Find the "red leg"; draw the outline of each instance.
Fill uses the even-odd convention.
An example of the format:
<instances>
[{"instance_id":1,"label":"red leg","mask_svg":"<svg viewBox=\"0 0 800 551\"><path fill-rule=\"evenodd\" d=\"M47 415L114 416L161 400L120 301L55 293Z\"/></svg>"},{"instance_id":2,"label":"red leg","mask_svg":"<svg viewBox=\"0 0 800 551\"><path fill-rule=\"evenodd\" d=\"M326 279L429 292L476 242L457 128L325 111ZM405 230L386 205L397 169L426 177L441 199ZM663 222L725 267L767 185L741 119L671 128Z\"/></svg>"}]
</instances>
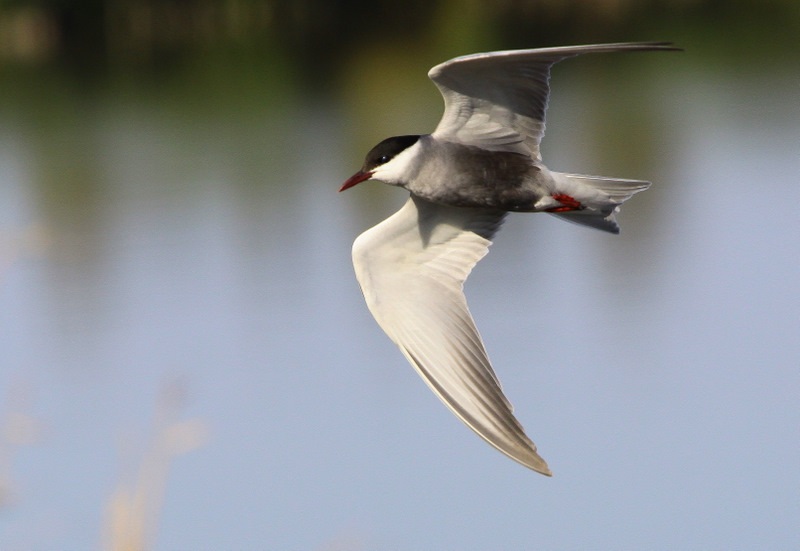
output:
<instances>
[{"instance_id":1,"label":"red leg","mask_svg":"<svg viewBox=\"0 0 800 551\"><path fill-rule=\"evenodd\" d=\"M579 201L568 195L559 193L551 195L553 198L560 202L562 206L547 209L547 212L553 213L574 211L582 209L583 207Z\"/></svg>"}]
</instances>

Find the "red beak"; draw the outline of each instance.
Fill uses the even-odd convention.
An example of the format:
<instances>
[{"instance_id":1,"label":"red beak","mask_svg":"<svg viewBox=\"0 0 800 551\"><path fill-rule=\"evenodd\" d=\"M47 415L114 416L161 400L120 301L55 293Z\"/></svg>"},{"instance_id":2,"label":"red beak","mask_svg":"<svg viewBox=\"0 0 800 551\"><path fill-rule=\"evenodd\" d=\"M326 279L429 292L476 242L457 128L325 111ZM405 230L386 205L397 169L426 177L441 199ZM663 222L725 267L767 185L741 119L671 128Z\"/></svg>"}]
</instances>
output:
<instances>
[{"instance_id":1,"label":"red beak","mask_svg":"<svg viewBox=\"0 0 800 551\"><path fill-rule=\"evenodd\" d=\"M339 190L339 192L343 191L352 187L361 182L370 179L374 173L371 171L366 172L360 171L355 174L346 180L342 186Z\"/></svg>"}]
</instances>

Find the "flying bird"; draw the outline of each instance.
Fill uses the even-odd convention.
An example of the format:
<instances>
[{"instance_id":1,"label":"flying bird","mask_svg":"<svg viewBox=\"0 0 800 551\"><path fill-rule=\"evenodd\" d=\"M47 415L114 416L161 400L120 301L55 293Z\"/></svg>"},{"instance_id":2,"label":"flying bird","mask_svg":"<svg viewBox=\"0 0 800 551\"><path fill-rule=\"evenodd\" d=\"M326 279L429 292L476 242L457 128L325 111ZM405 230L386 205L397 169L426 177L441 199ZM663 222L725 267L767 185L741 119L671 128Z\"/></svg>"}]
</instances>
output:
<instances>
[{"instance_id":1,"label":"flying bird","mask_svg":"<svg viewBox=\"0 0 800 551\"><path fill-rule=\"evenodd\" d=\"M354 242L352 253L355 272L367 305L377 322L430 387L452 412L487 442L522 465L548 476L552 473L524 431L502 389L467 306L462 286L474 266L485 254L508 212L545 212L579 224L618 234L616 215L622 203L651 184L644 181L554 172L541 163L540 143L544 133L551 67L561 60L583 54L625 51L680 50L669 43L643 42L500 51L457 57L433 67L427 74L444 96L445 112L432 134L395 136L383 140L368 152L362 168L342 184L340 192L372 178L408 190L411 197L397 213L360 235Z\"/></svg>"}]
</instances>

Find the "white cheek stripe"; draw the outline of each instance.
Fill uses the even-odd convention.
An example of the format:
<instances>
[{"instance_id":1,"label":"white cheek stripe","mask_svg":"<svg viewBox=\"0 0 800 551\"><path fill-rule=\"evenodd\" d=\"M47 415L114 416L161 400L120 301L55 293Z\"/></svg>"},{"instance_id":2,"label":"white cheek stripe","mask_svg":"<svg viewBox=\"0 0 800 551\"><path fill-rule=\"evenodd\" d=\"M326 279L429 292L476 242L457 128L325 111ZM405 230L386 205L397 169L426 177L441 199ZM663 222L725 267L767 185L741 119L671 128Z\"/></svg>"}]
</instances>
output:
<instances>
[{"instance_id":1,"label":"white cheek stripe","mask_svg":"<svg viewBox=\"0 0 800 551\"><path fill-rule=\"evenodd\" d=\"M414 164L417 158L421 153L421 149L420 142L418 141L411 146L399 153L391 160L387 163L373 170L373 178L384 182L393 184L404 183Z\"/></svg>"}]
</instances>

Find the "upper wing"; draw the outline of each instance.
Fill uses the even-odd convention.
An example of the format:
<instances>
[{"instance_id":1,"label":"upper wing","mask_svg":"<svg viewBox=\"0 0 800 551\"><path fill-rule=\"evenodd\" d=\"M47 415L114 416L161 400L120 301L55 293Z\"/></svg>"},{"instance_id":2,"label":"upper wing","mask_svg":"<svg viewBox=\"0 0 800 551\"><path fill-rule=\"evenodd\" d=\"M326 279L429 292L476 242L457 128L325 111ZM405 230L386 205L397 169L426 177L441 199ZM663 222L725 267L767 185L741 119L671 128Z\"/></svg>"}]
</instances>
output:
<instances>
[{"instance_id":1,"label":"upper wing","mask_svg":"<svg viewBox=\"0 0 800 551\"><path fill-rule=\"evenodd\" d=\"M376 320L430 387L457 416L488 442L515 460L536 471L549 475L550 471L512 412L512 407L503 394L471 316L462 289L463 283L474 266L488 251L490 240L502 223L505 213L497 211L457 208L433 204L412 195L406 204L391 217L359 236L353 245L353 257L356 274L369 308Z\"/></svg>"},{"instance_id":2,"label":"upper wing","mask_svg":"<svg viewBox=\"0 0 800 551\"><path fill-rule=\"evenodd\" d=\"M584 53L647 50L677 50L669 43L618 43L606 44L492 52L458 57L433 67L428 74L444 96L445 110L443 117L432 135L437 138L451 140L492 150L510 151L530 155L540 161L539 145L545 129L545 115L549 94L550 68L558 61Z\"/></svg>"}]
</instances>

